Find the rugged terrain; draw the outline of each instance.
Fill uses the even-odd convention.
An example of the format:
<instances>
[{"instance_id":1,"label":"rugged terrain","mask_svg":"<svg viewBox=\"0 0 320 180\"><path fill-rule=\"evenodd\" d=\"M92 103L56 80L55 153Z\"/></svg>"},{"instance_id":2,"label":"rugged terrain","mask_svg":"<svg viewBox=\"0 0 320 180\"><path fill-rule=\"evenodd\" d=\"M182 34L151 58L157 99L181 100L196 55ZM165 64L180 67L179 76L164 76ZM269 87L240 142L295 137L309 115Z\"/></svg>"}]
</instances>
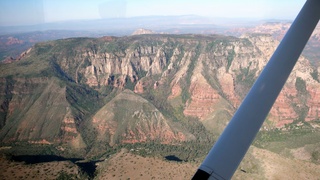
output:
<instances>
[{"instance_id":1,"label":"rugged terrain","mask_svg":"<svg viewBox=\"0 0 320 180\"><path fill-rule=\"evenodd\" d=\"M270 57L279 42L270 35L256 33L243 35L239 38L219 35L137 35L125 37L75 38L39 43L34 46L17 61L0 65L0 141L4 152L18 154L51 154L69 157L84 157L88 159L106 158L123 148L130 149L141 149L136 153L143 156L165 156L174 155L185 161L193 161L203 157L226 125ZM307 162L319 164L319 125L320 95L319 70L310 64L305 57L300 58L265 122L254 145L281 154L287 154L293 159L300 159L299 152L304 152ZM299 143L291 145L297 139ZM281 143L282 149L278 148Z\"/></svg>"},{"instance_id":2,"label":"rugged terrain","mask_svg":"<svg viewBox=\"0 0 320 180\"><path fill-rule=\"evenodd\" d=\"M287 31L291 25L291 22L267 22L253 27L239 28L235 28L227 30L226 30L225 34L236 36L240 36L245 33L258 33L271 34L275 39L280 40L282 39ZM319 65L320 53L319 49L320 45L320 24L318 24L310 38L303 52L303 56L307 57L310 62L314 65L318 67Z\"/></svg>"}]
</instances>

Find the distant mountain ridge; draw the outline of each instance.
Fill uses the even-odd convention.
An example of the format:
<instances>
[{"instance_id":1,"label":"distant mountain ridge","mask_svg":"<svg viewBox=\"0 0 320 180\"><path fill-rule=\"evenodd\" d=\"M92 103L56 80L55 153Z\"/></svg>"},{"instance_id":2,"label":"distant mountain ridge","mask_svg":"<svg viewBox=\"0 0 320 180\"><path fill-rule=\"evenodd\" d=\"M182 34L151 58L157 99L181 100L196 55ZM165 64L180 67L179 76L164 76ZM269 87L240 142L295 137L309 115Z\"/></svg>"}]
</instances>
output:
<instances>
[{"instance_id":1,"label":"distant mountain ridge","mask_svg":"<svg viewBox=\"0 0 320 180\"><path fill-rule=\"evenodd\" d=\"M132 35L136 35L149 34L155 34L157 33L153 31L148 29L138 28L140 29L135 30L132 34Z\"/></svg>"}]
</instances>

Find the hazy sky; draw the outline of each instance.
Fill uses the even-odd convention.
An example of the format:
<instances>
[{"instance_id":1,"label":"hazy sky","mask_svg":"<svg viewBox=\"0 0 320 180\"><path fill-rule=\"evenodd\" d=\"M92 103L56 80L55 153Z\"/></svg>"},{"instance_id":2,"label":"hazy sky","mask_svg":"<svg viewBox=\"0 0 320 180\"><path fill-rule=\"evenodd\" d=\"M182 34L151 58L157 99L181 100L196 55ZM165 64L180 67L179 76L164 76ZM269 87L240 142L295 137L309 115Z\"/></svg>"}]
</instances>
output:
<instances>
[{"instance_id":1,"label":"hazy sky","mask_svg":"<svg viewBox=\"0 0 320 180\"><path fill-rule=\"evenodd\" d=\"M85 19L93 19L110 18L161 15L167 16L170 15L196 15L212 17L245 18L270 19L294 19L297 14L305 2L305 0L0 0L0 26L37 24L45 22L50 22Z\"/></svg>"}]
</instances>

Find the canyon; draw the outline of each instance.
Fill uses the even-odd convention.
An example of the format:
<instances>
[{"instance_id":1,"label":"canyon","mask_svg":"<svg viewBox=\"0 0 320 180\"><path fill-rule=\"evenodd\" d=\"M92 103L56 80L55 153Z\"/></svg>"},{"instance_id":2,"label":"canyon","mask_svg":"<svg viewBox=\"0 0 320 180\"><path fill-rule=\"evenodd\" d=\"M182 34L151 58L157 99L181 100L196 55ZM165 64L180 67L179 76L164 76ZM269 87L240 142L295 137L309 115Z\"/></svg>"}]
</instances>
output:
<instances>
[{"instance_id":1,"label":"canyon","mask_svg":"<svg viewBox=\"0 0 320 180\"><path fill-rule=\"evenodd\" d=\"M22 147L28 147L31 154L47 153L67 157L78 157L90 159L105 158L123 148L132 149L142 146L139 150L140 155L156 153L163 155L173 155L168 153L177 153L185 161L191 161L203 157L227 124L280 42L273 35L259 32L248 33L238 37L219 35L200 35L188 34L184 35L158 34L154 32L141 32L141 34L119 37L107 36L99 38L70 38L37 43L15 60L0 64L0 147L6 147L4 152L24 153ZM269 114L261 129L261 134L255 145L261 148L271 148L270 133L282 133L286 134L300 130L318 137L319 128L320 94L319 68L305 57L301 56ZM312 150L308 150L308 154L314 154L313 163L319 163L319 142L312 140ZM283 153L282 150L275 153Z\"/></svg>"},{"instance_id":2,"label":"canyon","mask_svg":"<svg viewBox=\"0 0 320 180\"><path fill-rule=\"evenodd\" d=\"M226 123L235 111L264 66L279 42L270 35L262 34L247 34L239 38L216 35L140 35L118 38L76 38L40 43L36 45L31 49L17 62L1 65L1 131L0 135L2 142L23 141L34 141L45 140L51 143L64 142L82 141L83 137L81 128L82 124L88 124L97 135L102 137L118 135L122 142L143 142L158 139L162 142L185 141L194 139L193 135L171 121L175 120L180 121L184 118L192 117L203 123L208 131L212 131L218 121ZM296 121L307 121L311 123L319 118L320 103L316 102L320 99L318 72L305 57L301 57L295 67L284 88L280 94L267 119L270 123L268 128L281 128ZM125 126L122 132L116 133L119 121L123 124L133 121L135 125L142 124L130 128ZM112 138L106 142L114 145ZM180 113L182 119L174 115ZM97 102L89 102L95 98ZM155 129L162 132L155 133Z\"/></svg>"}]
</instances>

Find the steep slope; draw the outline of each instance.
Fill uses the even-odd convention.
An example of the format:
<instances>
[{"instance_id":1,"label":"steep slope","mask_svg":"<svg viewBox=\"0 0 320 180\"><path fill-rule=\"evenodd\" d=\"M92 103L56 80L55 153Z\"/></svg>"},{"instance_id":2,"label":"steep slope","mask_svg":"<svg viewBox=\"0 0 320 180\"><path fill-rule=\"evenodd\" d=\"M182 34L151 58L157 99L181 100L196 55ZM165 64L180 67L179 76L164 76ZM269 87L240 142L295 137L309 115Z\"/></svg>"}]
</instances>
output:
<instances>
[{"instance_id":1,"label":"steep slope","mask_svg":"<svg viewBox=\"0 0 320 180\"><path fill-rule=\"evenodd\" d=\"M167 144L173 144L177 142L195 139L193 135L186 133L180 128L176 127L173 123L167 120L159 110L146 100L129 90L125 90L119 94L103 107L93 116L92 121L93 126L97 129L98 134L97 139L102 142L112 145L122 143L136 143L140 142L156 141Z\"/></svg>"},{"instance_id":2,"label":"steep slope","mask_svg":"<svg viewBox=\"0 0 320 180\"><path fill-rule=\"evenodd\" d=\"M6 87L5 94L1 94L3 99L1 108L2 112L0 138L2 143L25 142L32 144L56 144L54 145L64 144L75 149L83 148L86 146L82 138L83 134L80 128L81 123L92 113L94 113L96 108L99 107L100 101L95 96L94 91L84 87L80 87L71 83L67 84L57 78L53 77L47 78L43 76L38 78L2 78L1 86ZM91 102L95 100L97 102Z\"/></svg>"},{"instance_id":3,"label":"steep slope","mask_svg":"<svg viewBox=\"0 0 320 180\"><path fill-rule=\"evenodd\" d=\"M1 130L0 138L5 142L11 140L16 141L41 140L43 139L47 141L61 141L56 139L62 129L65 133L77 134L73 117L71 115L71 109L65 97L65 87L60 87L56 79L39 79L14 79L14 84L11 93L11 98L6 117L5 125ZM15 94L15 92L19 92L19 94ZM20 98L22 94L24 98Z\"/></svg>"}]
</instances>

